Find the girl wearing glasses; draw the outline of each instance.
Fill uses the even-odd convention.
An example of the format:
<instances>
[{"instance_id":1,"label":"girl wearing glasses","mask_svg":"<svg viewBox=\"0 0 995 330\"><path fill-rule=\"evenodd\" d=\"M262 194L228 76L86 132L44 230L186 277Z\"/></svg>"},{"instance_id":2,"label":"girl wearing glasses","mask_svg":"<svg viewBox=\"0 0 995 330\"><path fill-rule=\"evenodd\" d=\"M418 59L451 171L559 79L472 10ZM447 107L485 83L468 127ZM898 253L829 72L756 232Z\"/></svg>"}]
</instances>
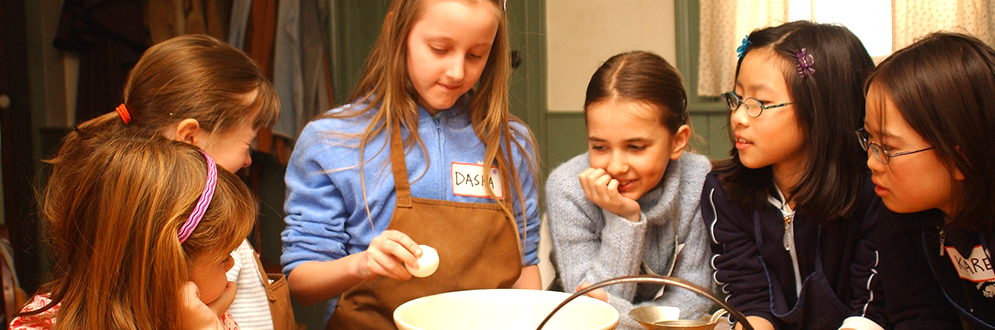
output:
<instances>
[{"instance_id":1,"label":"girl wearing glasses","mask_svg":"<svg viewBox=\"0 0 995 330\"><path fill-rule=\"evenodd\" d=\"M881 209L879 237L880 258L880 276L886 296L889 321L898 329L962 329L961 318L975 329L995 329L995 273L992 266L992 253L995 249L995 168L995 102L991 97L995 92L995 50L973 37L959 34L935 33L890 56L868 77L865 128L858 131L859 141L870 151L867 163L872 172L875 189L887 208Z\"/></svg>"},{"instance_id":2,"label":"girl wearing glasses","mask_svg":"<svg viewBox=\"0 0 995 330\"><path fill-rule=\"evenodd\" d=\"M851 134L862 125L864 99L861 85L874 63L855 35L843 26L798 21L754 31L744 39L737 68L735 90L724 94L730 109L730 134L735 144L729 159L717 163L704 184L701 212L710 236L714 279L729 303L742 311L755 329L881 329L885 324L880 283L874 275L877 258L873 237L879 201L874 195L867 171L863 166L867 157Z\"/></svg>"},{"instance_id":3,"label":"girl wearing glasses","mask_svg":"<svg viewBox=\"0 0 995 330\"><path fill-rule=\"evenodd\" d=\"M707 157L685 151L691 133L686 106L686 94L680 73L660 56L645 51L635 51L616 55L608 59L594 74L587 88L585 106L589 151L573 158L552 171L546 183L548 218L560 282L568 290L586 288L589 284L621 276L644 273L676 276L706 287L711 287L707 235L702 225L698 199L705 176L711 168ZM638 306L671 306L680 308L680 318L693 319L707 313L711 303L705 298L683 289L665 289L658 285L625 284L592 291L589 295L610 303L623 315ZM622 317L618 329L634 330L643 328L631 318Z\"/></svg>"}]
</instances>

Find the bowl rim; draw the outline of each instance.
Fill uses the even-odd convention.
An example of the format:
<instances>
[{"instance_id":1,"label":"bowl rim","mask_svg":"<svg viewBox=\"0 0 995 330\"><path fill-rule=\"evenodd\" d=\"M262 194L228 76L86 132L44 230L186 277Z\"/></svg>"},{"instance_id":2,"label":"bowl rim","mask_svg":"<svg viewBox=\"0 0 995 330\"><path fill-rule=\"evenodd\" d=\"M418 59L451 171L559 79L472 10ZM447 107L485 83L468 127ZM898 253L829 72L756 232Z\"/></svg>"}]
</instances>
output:
<instances>
[{"instance_id":1,"label":"bowl rim","mask_svg":"<svg viewBox=\"0 0 995 330\"><path fill-rule=\"evenodd\" d=\"M415 305L418 301L430 299L430 297L447 296L457 296L464 295L496 293L504 295L518 294L539 295L555 295L562 296L562 300L568 299L572 294L558 291L523 289L476 289L452 291L416 298L406 302L397 307L392 314L395 324L399 323L411 328L418 328L399 318L399 314ZM609 328L613 324L617 326L620 322L621 315L615 307L603 301L587 296L580 296L575 299L597 304L607 307L605 311L611 311L614 316L614 320L601 325L597 325L598 328ZM573 301L567 304L573 304Z\"/></svg>"},{"instance_id":2,"label":"bowl rim","mask_svg":"<svg viewBox=\"0 0 995 330\"><path fill-rule=\"evenodd\" d=\"M638 322L642 323L646 323L653 324L652 322L646 322L646 320L642 320L636 316L643 310L654 309L674 308L678 310L678 316L680 311L679 307L671 306L649 305L643 305L645 306L640 306L630 309L628 313L628 317ZM658 321L658 322L669 321L669 320ZM679 316L678 318L674 320L680 320Z\"/></svg>"}]
</instances>

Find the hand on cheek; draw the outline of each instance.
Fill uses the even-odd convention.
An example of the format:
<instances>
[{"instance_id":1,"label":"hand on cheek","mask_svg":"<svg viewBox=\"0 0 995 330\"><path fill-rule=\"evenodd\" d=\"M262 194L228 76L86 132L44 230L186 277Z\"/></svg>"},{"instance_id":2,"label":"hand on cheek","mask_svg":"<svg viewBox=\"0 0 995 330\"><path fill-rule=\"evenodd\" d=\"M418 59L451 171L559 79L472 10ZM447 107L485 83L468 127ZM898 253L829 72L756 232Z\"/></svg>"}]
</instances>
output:
<instances>
[{"instance_id":1,"label":"hand on cheek","mask_svg":"<svg viewBox=\"0 0 995 330\"><path fill-rule=\"evenodd\" d=\"M579 174L579 180L587 198L603 209L623 217L634 222L639 221L640 213L640 205L634 200L621 195L618 190L619 182L611 177L604 169L594 168L590 168L583 171Z\"/></svg>"},{"instance_id":2,"label":"hand on cheek","mask_svg":"<svg viewBox=\"0 0 995 330\"><path fill-rule=\"evenodd\" d=\"M237 288L236 284L232 281L228 281L224 290L220 296L212 302L208 303L207 305L217 316L221 317L228 309L235 299Z\"/></svg>"},{"instance_id":3,"label":"hand on cheek","mask_svg":"<svg viewBox=\"0 0 995 330\"><path fill-rule=\"evenodd\" d=\"M209 306L202 302L199 296L199 288L192 282L186 282L181 289L180 300L179 304L180 312L179 318L183 329L212 330L223 329L219 314L214 308ZM228 291L232 291L231 298L220 312L224 314L234 297L234 282L229 282L222 297L213 302L212 305L223 299L228 295Z\"/></svg>"}]
</instances>

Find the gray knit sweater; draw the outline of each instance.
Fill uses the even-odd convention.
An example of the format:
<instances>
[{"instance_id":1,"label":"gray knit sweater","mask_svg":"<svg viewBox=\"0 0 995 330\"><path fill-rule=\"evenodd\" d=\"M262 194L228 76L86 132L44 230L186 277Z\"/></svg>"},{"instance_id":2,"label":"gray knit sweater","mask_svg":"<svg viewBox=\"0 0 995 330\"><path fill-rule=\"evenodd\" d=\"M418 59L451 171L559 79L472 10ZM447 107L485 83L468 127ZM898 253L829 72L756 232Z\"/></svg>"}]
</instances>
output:
<instances>
[{"instance_id":1,"label":"gray knit sweater","mask_svg":"<svg viewBox=\"0 0 995 330\"><path fill-rule=\"evenodd\" d=\"M706 157L685 152L680 158L669 163L661 184L640 197L637 201L642 209L639 222L632 222L618 215L605 211L586 198L578 177L580 172L590 167L588 153L576 156L552 171L546 183L548 220L558 275L566 292L573 292L575 287L583 282L595 283L620 276L640 274L643 261L656 274L665 275L671 264L675 248L673 221L678 221L677 240L682 245L672 275L692 282L708 289L712 289L711 270L708 264L711 253L708 246L706 229L699 210L701 191L706 174L710 171L710 163ZM632 308L646 305L675 306L680 308L681 319L696 319L708 312L712 302L680 287L668 287L659 298L653 299L661 287L657 285L627 283L604 287L609 296L609 303L618 309L620 316L619 329L644 329L627 315Z\"/></svg>"}]
</instances>

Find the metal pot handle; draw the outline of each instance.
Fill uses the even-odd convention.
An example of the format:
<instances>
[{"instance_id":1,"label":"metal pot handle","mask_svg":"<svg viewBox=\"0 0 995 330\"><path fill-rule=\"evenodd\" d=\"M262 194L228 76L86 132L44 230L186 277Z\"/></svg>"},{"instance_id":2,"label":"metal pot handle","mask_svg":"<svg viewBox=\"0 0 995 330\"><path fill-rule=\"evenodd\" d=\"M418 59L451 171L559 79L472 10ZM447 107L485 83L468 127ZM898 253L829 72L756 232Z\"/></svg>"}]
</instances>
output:
<instances>
[{"instance_id":1,"label":"metal pot handle","mask_svg":"<svg viewBox=\"0 0 995 330\"><path fill-rule=\"evenodd\" d=\"M667 276L641 275L631 275L606 280L592 285L571 295L552 310L537 328L536 330L541 330L546 323L551 319L553 315L570 301L591 291L605 286L623 283L633 282L640 283L652 283L666 285L674 285L691 291L697 294L708 298L722 307L733 317L741 323L745 330L755 330L744 315L710 291L695 284L679 278Z\"/></svg>"}]
</instances>

